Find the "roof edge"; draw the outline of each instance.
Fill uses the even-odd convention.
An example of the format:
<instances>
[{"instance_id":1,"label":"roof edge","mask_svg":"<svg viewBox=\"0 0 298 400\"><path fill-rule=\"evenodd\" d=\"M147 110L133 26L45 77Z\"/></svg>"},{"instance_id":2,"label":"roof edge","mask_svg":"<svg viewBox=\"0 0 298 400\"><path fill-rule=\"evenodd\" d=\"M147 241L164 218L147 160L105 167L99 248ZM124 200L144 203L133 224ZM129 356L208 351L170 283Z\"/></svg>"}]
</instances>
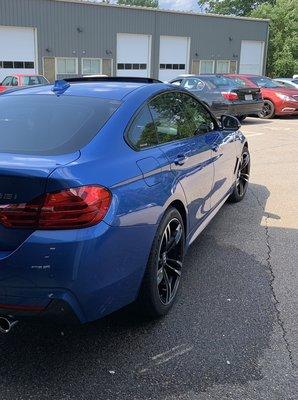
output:
<instances>
[{"instance_id":1,"label":"roof edge","mask_svg":"<svg viewBox=\"0 0 298 400\"><path fill-rule=\"evenodd\" d=\"M205 17L210 17L231 19L253 21L266 22L270 23L270 19L266 19L249 17L243 17L239 16L227 15L208 13L202 13L194 11L188 11L164 9L159 9L149 7L139 6L120 5L116 4L110 4L99 2L95 0L46 0L51 1L69 3L74 3L84 5L91 5L104 7L117 8L128 9L149 11L154 12L169 13L181 15L187 15Z\"/></svg>"}]
</instances>

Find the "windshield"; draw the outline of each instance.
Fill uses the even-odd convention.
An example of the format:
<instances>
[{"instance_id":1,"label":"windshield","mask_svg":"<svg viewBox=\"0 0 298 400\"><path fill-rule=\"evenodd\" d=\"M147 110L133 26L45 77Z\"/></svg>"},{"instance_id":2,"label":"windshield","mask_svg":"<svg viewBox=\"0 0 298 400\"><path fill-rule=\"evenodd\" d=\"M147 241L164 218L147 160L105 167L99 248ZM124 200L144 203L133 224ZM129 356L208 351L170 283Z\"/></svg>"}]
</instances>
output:
<instances>
[{"instance_id":1,"label":"windshield","mask_svg":"<svg viewBox=\"0 0 298 400\"><path fill-rule=\"evenodd\" d=\"M276 88L283 87L283 85L269 78L265 77L250 77L249 79L258 86L260 87L269 88Z\"/></svg>"},{"instance_id":2,"label":"windshield","mask_svg":"<svg viewBox=\"0 0 298 400\"><path fill-rule=\"evenodd\" d=\"M39 155L56 155L74 152L80 149L92 140L107 121L120 105L119 101L85 97L70 96L42 95L5 95L0 95L0 152Z\"/></svg>"}]
</instances>

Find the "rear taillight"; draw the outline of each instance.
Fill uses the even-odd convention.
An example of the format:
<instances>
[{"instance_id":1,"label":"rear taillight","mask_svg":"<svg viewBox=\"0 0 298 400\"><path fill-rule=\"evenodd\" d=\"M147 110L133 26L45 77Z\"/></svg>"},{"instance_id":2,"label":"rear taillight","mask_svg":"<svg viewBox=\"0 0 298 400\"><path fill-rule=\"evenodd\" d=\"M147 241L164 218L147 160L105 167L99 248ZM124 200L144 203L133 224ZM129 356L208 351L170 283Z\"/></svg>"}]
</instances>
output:
<instances>
[{"instance_id":1,"label":"rear taillight","mask_svg":"<svg viewBox=\"0 0 298 400\"><path fill-rule=\"evenodd\" d=\"M221 92L222 96L227 99L227 100L232 101L238 100L238 96L237 93L229 92Z\"/></svg>"},{"instance_id":2,"label":"rear taillight","mask_svg":"<svg viewBox=\"0 0 298 400\"><path fill-rule=\"evenodd\" d=\"M57 192L49 193L39 197L27 203L0 205L0 223L8 228L52 229L71 229L87 227L94 225L101 221L108 211L111 201L111 193L106 188L99 186L81 186L83 187L72 188Z\"/></svg>"}]
</instances>

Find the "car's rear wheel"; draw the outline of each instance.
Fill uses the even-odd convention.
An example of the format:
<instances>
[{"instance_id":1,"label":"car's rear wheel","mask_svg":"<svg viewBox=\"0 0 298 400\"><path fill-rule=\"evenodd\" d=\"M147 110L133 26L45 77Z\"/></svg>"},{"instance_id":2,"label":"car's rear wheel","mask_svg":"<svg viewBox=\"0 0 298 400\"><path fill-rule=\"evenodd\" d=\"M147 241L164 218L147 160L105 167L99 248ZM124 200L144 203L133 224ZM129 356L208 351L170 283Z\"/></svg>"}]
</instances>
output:
<instances>
[{"instance_id":1,"label":"car's rear wheel","mask_svg":"<svg viewBox=\"0 0 298 400\"><path fill-rule=\"evenodd\" d=\"M258 113L259 118L265 119L269 119L274 117L275 113L275 108L273 102L272 102L269 100L265 99L264 101L264 105L262 111Z\"/></svg>"},{"instance_id":2,"label":"car's rear wheel","mask_svg":"<svg viewBox=\"0 0 298 400\"><path fill-rule=\"evenodd\" d=\"M183 221L179 212L174 208L169 208L163 218L159 226L153 244L137 302L142 312L153 317L158 317L167 314L177 298L181 280L182 268L185 246L185 230Z\"/></svg>"},{"instance_id":3,"label":"car's rear wheel","mask_svg":"<svg viewBox=\"0 0 298 400\"><path fill-rule=\"evenodd\" d=\"M247 191L250 175L250 156L248 148L245 146L243 149L240 162L239 163L235 185L232 193L229 198L230 201L235 203L241 201L244 197Z\"/></svg>"}]
</instances>

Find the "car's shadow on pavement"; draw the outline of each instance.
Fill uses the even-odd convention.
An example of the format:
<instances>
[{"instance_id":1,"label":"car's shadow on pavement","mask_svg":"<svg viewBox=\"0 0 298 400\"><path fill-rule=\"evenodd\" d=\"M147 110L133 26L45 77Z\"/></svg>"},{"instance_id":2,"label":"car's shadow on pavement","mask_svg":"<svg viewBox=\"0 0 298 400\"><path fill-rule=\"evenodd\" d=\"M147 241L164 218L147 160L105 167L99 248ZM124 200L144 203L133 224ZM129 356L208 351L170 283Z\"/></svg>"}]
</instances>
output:
<instances>
[{"instance_id":1,"label":"car's shadow on pavement","mask_svg":"<svg viewBox=\"0 0 298 400\"><path fill-rule=\"evenodd\" d=\"M76 327L61 327L37 324L33 325L19 324L10 335L1 336L0 390L2 400L15 399L114 399L169 399L183 393L204 391L212 384L239 383L262 379L262 374L257 362L269 346L275 315L266 262L266 245L263 241L264 229L261 224L269 192L264 186L252 185L244 202L235 205L227 204L211 224L191 247L186 259L181 298L167 317L158 321L149 321L135 313L132 306L95 323Z\"/></svg>"}]
</instances>

